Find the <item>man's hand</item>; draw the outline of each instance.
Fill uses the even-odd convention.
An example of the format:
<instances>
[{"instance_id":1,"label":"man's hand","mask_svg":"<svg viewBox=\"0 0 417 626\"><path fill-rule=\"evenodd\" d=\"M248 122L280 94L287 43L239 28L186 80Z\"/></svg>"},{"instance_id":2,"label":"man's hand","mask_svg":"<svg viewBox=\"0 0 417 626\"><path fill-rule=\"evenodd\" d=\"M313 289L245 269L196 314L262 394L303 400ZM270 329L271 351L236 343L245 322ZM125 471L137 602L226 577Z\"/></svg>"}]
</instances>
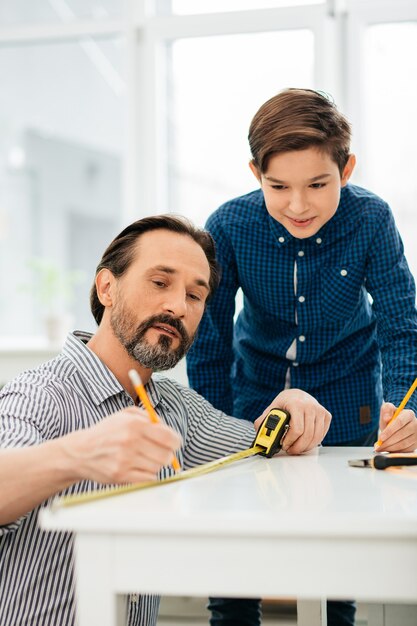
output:
<instances>
[{"instance_id":1,"label":"man's hand","mask_svg":"<svg viewBox=\"0 0 417 626\"><path fill-rule=\"evenodd\" d=\"M95 426L74 432L38 445L10 449L0 450L0 524L7 524L19 518L48 498L75 483L84 480L113 484L156 480L158 471L165 465L170 465L174 454L181 444L181 437L169 427L161 423L151 423L145 412L131 406L104 419Z\"/></svg>"},{"instance_id":2,"label":"man's hand","mask_svg":"<svg viewBox=\"0 0 417 626\"><path fill-rule=\"evenodd\" d=\"M282 408L289 412L291 416L290 427L284 439L282 448L289 454L300 454L309 450L317 446L324 438L329 428L332 415L309 394L299 389L290 389L280 392L259 418L255 422L256 429L258 429L269 411L273 408Z\"/></svg>"},{"instance_id":3,"label":"man's hand","mask_svg":"<svg viewBox=\"0 0 417 626\"><path fill-rule=\"evenodd\" d=\"M92 480L102 483L129 483L156 480L157 474L162 467L171 464L175 453L181 444L181 437L173 430L162 423L151 423L146 413L137 407L128 407L106 418L95 426L71 434L61 440L65 452L79 469L78 478Z\"/></svg>"},{"instance_id":4,"label":"man's hand","mask_svg":"<svg viewBox=\"0 0 417 626\"><path fill-rule=\"evenodd\" d=\"M381 432L379 438L383 444L375 449L379 452L413 452L417 447L417 421L415 413L411 410L404 409L388 427L388 424L394 414L396 407L390 403L384 403L381 408L379 428Z\"/></svg>"}]
</instances>

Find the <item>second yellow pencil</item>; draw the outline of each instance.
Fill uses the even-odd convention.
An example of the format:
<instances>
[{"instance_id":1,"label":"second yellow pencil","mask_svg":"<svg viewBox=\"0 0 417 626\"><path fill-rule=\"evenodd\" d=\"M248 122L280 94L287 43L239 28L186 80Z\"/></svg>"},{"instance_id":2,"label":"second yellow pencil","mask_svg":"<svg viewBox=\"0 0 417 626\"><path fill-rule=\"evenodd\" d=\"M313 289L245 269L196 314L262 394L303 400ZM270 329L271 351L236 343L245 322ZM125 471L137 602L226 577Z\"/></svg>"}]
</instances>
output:
<instances>
[{"instance_id":1,"label":"second yellow pencil","mask_svg":"<svg viewBox=\"0 0 417 626\"><path fill-rule=\"evenodd\" d=\"M394 414L390 421L388 422L387 426L389 426L398 416L405 407L408 401L417 387L417 378L416 378L400 404L394 413ZM374 447L376 448L382 445L382 442L379 438L377 442L376 442Z\"/></svg>"}]
</instances>

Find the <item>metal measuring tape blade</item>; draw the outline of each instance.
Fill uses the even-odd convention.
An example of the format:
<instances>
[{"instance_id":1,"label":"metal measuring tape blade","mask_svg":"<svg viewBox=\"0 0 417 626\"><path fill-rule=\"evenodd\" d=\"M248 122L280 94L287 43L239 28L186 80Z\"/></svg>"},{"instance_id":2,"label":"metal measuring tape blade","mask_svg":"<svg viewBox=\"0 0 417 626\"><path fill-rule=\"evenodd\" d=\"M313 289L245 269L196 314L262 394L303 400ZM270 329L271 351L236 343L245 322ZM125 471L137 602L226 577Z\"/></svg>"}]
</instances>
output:
<instances>
[{"instance_id":1,"label":"metal measuring tape blade","mask_svg":"<svg viewBox=\"0 0 417 626\"><path fill-rule=\"evenodd\" d=\"M221 468L242 459L257 455L265 456L270 458L280 450L284 439L289 427L290 414L283 409L273 408L269 412L262 423L251 447L238 452L195 467L169 477L160 481L151 481L120 486L114 486L104 489L78 494L69 495L56 498L52 504L52 509L71 506L141 490L153 488L203 475Z\"/></svg>"}]
</instances>

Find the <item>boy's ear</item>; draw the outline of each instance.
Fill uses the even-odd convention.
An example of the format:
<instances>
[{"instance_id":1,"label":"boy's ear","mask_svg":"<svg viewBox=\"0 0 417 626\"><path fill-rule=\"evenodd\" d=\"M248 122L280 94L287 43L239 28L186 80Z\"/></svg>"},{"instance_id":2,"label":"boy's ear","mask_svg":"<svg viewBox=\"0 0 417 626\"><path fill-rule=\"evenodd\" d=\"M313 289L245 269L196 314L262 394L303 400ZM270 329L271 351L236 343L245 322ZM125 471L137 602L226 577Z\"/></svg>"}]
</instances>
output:
<instances>
[{"instance_id":1,"label":"boy's ear","mask_svg":"<svg viewBox=\"0 0 417 626\"><path fill-rule=\"evenodd\" d=\"M260 184L262 183L261 174L258 168L253 160L252 159L249 163L249 166L256 179L257 179Z\"/></svg>"},{"instance_id":2,"label":"boy's ear","mask_svg":"<svg viewBox=\"0 0 417 626\"><path fill-rule=\"evenodd\" d=\"M97 295L100 302L104 307L110 307L113 303L113 285L115 280L113 274L106 268L99 271L95 279L96 283Z\"/></svg>"},{"instance_id":3,"label":"boy's ear","mask_svg":"<svg viewBox=\"0 0 417 626\"><path fill-rule=\"evenodd\" d=\"M343 171L341 178L341 185L342 187L346 185L351 176L356 164L356 158L354 154L350 154L350 155L346 164Z\"/></svg>"}]
</instances>

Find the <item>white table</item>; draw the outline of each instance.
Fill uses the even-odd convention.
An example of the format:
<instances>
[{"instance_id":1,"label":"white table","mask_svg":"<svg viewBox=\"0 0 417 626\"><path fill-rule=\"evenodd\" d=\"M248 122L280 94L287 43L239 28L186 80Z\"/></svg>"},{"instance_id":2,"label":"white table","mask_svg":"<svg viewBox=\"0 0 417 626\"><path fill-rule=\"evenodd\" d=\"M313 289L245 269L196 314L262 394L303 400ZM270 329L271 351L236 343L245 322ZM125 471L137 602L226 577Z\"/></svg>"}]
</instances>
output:
<instances>
[{"instance_id":1,"label":"white table","mask_svg":"<svg viewBox=\"0 0 417 626\"><path fill-rule=\"evenodd\" d=\"M44 528L75 531L80 626L110 626L121 622L121 604L116 595L128 592L160 593L165 595L297 597L306 600L325 598L348 598L388 603L417 603L417 474L411 469L403 474L348 467L347 459L370 457L372 450L361 448L321 448L315 452L298 457L279 456L269 460L261 457L250 458L208 475L182 482L69 508L43 512L41 523ZM320 623L319 614L304 617L300 612L299 623Z\"/></svg>"}]
</instances>

